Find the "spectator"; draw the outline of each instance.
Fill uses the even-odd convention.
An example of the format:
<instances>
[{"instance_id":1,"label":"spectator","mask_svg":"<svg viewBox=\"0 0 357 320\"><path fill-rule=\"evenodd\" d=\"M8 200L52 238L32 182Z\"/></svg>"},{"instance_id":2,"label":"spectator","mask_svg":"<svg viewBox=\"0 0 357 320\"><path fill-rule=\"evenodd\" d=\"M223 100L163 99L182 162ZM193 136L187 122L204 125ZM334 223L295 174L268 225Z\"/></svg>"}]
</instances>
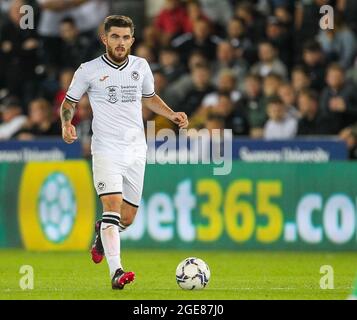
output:
<instances>
[{"instance_id":1,"label":"spectator","mask_svg":"<svg viewBox=\"0 0 357 320\"><path fill-rule=\"evenodd\" d=\"M211 73L208 67L204 66L198 66L193 69L192 74L193 86L184 98L179 104L182 108L183 112L187 112L186 113L189 118L197 109L201 104L204 97L210 92L214 91L214 87L212 85L210 81Z\"/></svg>"},{"instance_id":2,"label":"spectator","mask_svg":"<svg viewBox=\"0 0 357 320\"><path fill-rule=\"evenodd\" d=\"M299 115L296 106L296 95L293 86L288 82L287 82L278 87L278 95L279 97L282 101L283 102L289 116L293 117L297 119Z\"/></svg>"},{"instance_id":3,"label":"spectator","mask_svg":"<svg viewBox=\"0 0 357 320\"><path fill-rule=\"evenodd\" d=\"M337 134L344 128L357 121L357 87L351 82L345 80L345 72L342 67L337 64L333 64L328 67L326 79L327 86L326 86L321 95L320 102L320 107L323 113L328 117L331 124L331 134Z\"/></svg>"},{"instance_id":4,"label":"spectator","mask_svg":"<svg viewBox=\"0 0 357 320\"><path fill-rule=\"evenodd\" d=\"M246 29L246 33L252 42L257 42L261 41L264 37L265 23L265 18L260 13L255 10L254 5L249 1L242 1L237 4L235 11L235 16L242 19L245 23Z\"/></svg>"},{"instance_id":5,"label":"spectator","mask_svg":"<svg viewBox=\"0 0 357 320\"><path fill-rule=\"evenodd\" d=\"M220 76L221 71L226 69L230 69L238 83L237 87L242 88L244 83L242 81L247 71L248 65L244 59L236 59L234 53L234 48L229 41L223 41L218 44L217 49L217 57L216 61L213 65L213 82L217 85L219 74Z\"/></svg>"},{"instance_id":6,"label":"spectator","mask_svg":"<svg viewBox=\"0 0 357 320\"><path fill-rule=\"evenodd\" d=\"M220 132L220 136L222 136L223 131L226 127L225 121L225 117L222 115L218 113L212 112L210 112L207 117L207 119L205 123L205 129L208 129L209 133L209 134L212 138L214 130L219 130Z\"/></svg>"},{"instance_id":7,"label":"spectator","mask_svg":"<svg viewBox=\"0 0 357 320\"><path fill-rule=\"evenodd\" d=\"M328 134L329 130L329 125L326 118L319 109L319 98L318 93L310 89L303 89L298 96L298 107L300 114L300 118L298 124L298 136L307 136Z\"/></svg>"},{"instance_id":8,"label":"spectator","mask_svg":"<svg viewBox=\"0 0 357 320\"><path fill-rule=\"evenodd\" d=\"M26 116L22 114L22 110L20 102L17 98L13 97L8 97L1 103L0 108L1 117L0 130L0 140L8 140L23 126L26 121Z\"/></svg>"},{"instance_id":9,"label":"spectator","mask_svg":"<svg viewBox=\"0 0 357 320\"><path fill-rule=\"evenodd\" d=\"M357 125L355 124L354 124L342 130L339 134L339 139L345 142L349 152L349 158L355 160L357 159Z\"/></svg>"},{"instance_id":10,"label":"spectator","mask_svg":"<svg viewBox=\"0 0 357 320\"><path fill-rule=\"evenodd\" d=\"M187 33L174 39L172 42L172 46L177 49L184 63L187 63L190 54L195 51L200 51L211 61L215 59L215 55L216 49L219 39L212 34L211 26L209 24L205 19L199 18L201 19L196 20L194 24L193 33Z\"/></svg>"},{"instance_id":11,"label":"spectator","mask_svg":"<svg viewBox=\"0 0 357 320\"><path fill-rule=\"evenodd\" d=\"M156 69L159 67L157 62L157 58L153 49L150 47L144 44L139 43L135 48L135 55L140 57L146 59L152 69Z\"/></svg>"},{"instance_id":12,"label":"spectator","mask_svg":"<svg viewBox=\"0 0 357 320\"><path fill-rule=\"evenodd\" d=\"M283 80L281 76L277 74L273 73L272 73L263 78L263 88L264 98L267 99L278 95L278 91L280 87L283 83Z\"/></svg>"},{"instance_id":13,"label":"spectator","mask_svg":"<svg viewBox=\"0 0 357 320\"><path fill-rule=\"evenodd\" d=\"M79 67L81 63L85 62L85 57L86 57L89 45L89 41L85 38L79 35L79 31L73 18L67 17L61 21L60 26L60 37L62 41L61 45L60 58L60 64L61 68L71 68L75 69Z\"/></svg>"},{"instance_id":14,"label":"spectator","mask_svg":"<svg viewBox=\"0 0 357 320\"><path fill-rule=\"evenodd\" d=\"M235 108L242 96L240 92L236 90L236 78L229 68L221 71L219 78L218 86L216 90L206 95L203 99L200 107L191 118L191 127L202 128L208 117L211 112L219 113L225 117L227 126L233 130L235 134L247 134L247 122L242 113L239 107Z\"/></svg>"},{"instance_id":15,"label":"spectator","mask_svg":"<svg viewBox=\"0 0 357 320\"><path fill-rule=\"evenodd\" d=\"M203 12L199 1L197 0L188 0L186 3L186 10L187 14L186 19L184 26L184 32L187 33L192 33L193 31L195 21L202 19L206 20L207 22L211 22Z\"/></svg>"},{"instance_id":16,"label":"spectator","mask_svg":"<svg viewBox=\"0 0 357 320\"><path fill-rule=\"evenodd\" d=\"M274 15L278 20L281 24L282 24L289 30L293 30L293 23L292 10L289 10L288 6L283 4L281 4L274 8Z\"/></svg>"},{"instance_id":17,"label":"spectator","mask_svg":"<svg viewBox=\"0 0 357 320\"><path fill-rule=\"evenodd\" d=\"M311 88L319 92L322 90L325 84L325 71L327 66L324 54L321 47L319 43L313 40L311 41L307 41L304 46L303 51L303 65L307 71L310 77L311 81Z\"/></svg>"},{"instance_id":18,"label":"spectator","mask_svg":"<svg viewBox=\"0 0 357 320\"><path fill-rule=\"evenodd\" d=\"M297 132L297 120L289 116L283 102L277 97L272 97L267 104L267 108L268 120L264 128L264 139L269 140L280 140L291 139L295 137Z\"/></svg>"},{"instance_id":19,"label":"spectator","mask_svg":"<svg viewBox=\"0 0 357 320\"><path fill-rule=\"evenodd\" d=\"M42 36L46 36L55 37L59 35L59 25L62 19L68 16L75 17L80 31L81 32L95 31L98 26L108 14L109 10L109 5L107 1L97 0L37 0L42 10L39 26L39 34Z\"/></svg>"},{"instance_id":20,"label":"spectator","mask_svg":"<svg viewBox=\"0 0 357 320\"><path fill-rule=\"evenodd\" d=\"M98 27L109 14L110 1L106 0L67 0L67 2L72 2L71 6L73 7L70 16L74 18L80 34L87 37L91 37L96 34Z\"/></svg>"},{"instance_id":21,"label":"spectator","mask_svg":"<svg viewBox=\"0 0 357 320\"><path fill-rule=\"evenodd\" d=\"M294 44L295 50L298 55L301 53L301 45L307 40L314 39L320 30L319 25L321 17L320 12L320 8L324 5L328 5L331 0L314 0L310 1L302 0L296 0L295 17L295 31L296 31Z\"/></svg>"},{"instance_id":22,"label":"spectator","mask_svg":"<svg viewBox=\"0 0 357 320\"><path fill-rule=\"evenodd\" d=\"M343 15L345 22L352 31L357 35L357 23L356 19L357 15L357 2L354 0L337 0L337 10Z\"/></svg>"},{"instance_id":23,"label":"spectator","mask_svg":"<svg viewBox=\"0 0 357 320\"><path fill-rule=\"evenodd\" d=\"M153 50L157 50L161 45L160 35L160 31L153 25L148 25L144 28L143 33L143 38L141 42L141 44L145 45L145 46L149 47Z\"/></svg>"},{"instance_id":24,"label":"spectator","mask_svg":"<svg viewBox=\"0 0 357 320\"><path fill-rule=\"evenodd\" d=\"M267 39L276 47L279 54L280 59L289 70L291 67L293 62L292 47L292 36L291 31L289 31L285 28L284 24L279 21L276 17L272 16L267 19L266 33Z\"/></svg>"},{"instance_id":25,"label":"spectator","mask_svg":"<svg viewBox=\"0 0 357 320\"><path fill-rule=\"evenodd\" d=\"M182 76L176 81L168 86L167 90L168 92L168 96L172 98L172 106L175 111L178 106L179 101L183 101L185 97L194 85L193 84L193 77L192 79L193 70L197 67L202 67L208 66L208 62L205 56L199 51L194 51L189 57L188 65L189 73L187 73Z\"/></svg>"},{"instance_id":26,"label":"spectator","mask_svg":"<svg viewBox=\"0 0 357 320\"><path fill-rule=\"evenodd\" d=\"M337 64L333 64L328 67L326 79L327 86L326 86L321 95L320 104L321 111L327 116L331 124L330 134L337 134L344 128L350 125L357 120L357 87L351 82L346 81L345 77L345 73L342 67Z\"/></svg>"},{"instance_id":27,"label":"spectator","mask_svg":"<svg viewBox=\"0 0 357 320\"><path fill-rule=\"evenodd\" d=\"M256 62L256 51L252 42L247 36L246 31L244 20L236 17L233 17L229 22L227 26L227 39L235 49L235 57L238 59L244 58L249 64Z\"/></svg>"},{"instance_id":28,"label":"spectator","mask_svg":"<svg viewBox=\"0 0 357 320\"><path fill-rule=\"evenodd\" d=\"M318 39L329 61L337 62L346 70L351 67L354 61L357 51L357 45L356 36L347 26L343 20L343 18L341 15L335 14L334 24L334 28L320 31Z\"/></svg>"},{"instance_id":29,"label":"spectator","mask_svg":"<svg viewBox=\"0 0 357 320\"><path fill-rule=\"evenodd\" d=\"M71 9L81 5L89 0L37 0L38 5L40 6L41 12L39 23L37 30L42 42L42 52L41 59L47 66L52 68L59 66L59 56L61 44L59 36L60 24L63 19L71 14Z\"/></svg>"},{"instance_id":30,"label":"spectator","mask_svg":"<svg viewBox=\"0 0 357 320\"><path fill-rule=\"evenodd\" d=\"M23 30L20 26L22 15L20 12L20 7L26 3L22 0L16 0L11 3L7 20L0 31L0 78L3 78L0 81L10 95L16 96L20 99L26 101L31 99L37 89L36 84L36 76L35 69L38 63L37 52L39 44L35 30L27 29Z\"/></svg>"},{"instance_id":31,"label":"spectator","mask_svg":"<svg viewBox=\"0 0 357 320\"><path fill-rule=\"evenodd\" d=\"M86 56L85 61L89 61L96 58L101 55L104 54L104 48L103 44L101 40L101 37L104 33L104 25L102 24L98 26L96 34L91 38L89 40L88 50Z\"/></svg>"},{"instance_id":32,"label":"spectator","mask_svg":"<svg viewBox=\"0 0 357 320\"><path fill-rule=\"evenodd\" d=\"M53 111L51 106L49 102L42 98L31 101L29 108L29 116L27 121L19 131L15 135L16 138L20 140L32 140L37 138L48 137L61 137L61 127L59 121L53 121Z\"/></svg>"},{"instance_id":33,"label":"spectator","mask_svg":"<svg viewBox=\"0 0 357 320\"><path fill-rule=\"evenodd\" d=\"M262 83L261 79L258 75L250 74L245 78L245 87L243 97L239 102L239 109L243 110L247 120L250 131L249 135L253 138L258 138L262 137L263 133L263 129L266 119L266 113L265 106L263 102Z\"/></svg>"},{"instance_id":34,"label":"spectator","mask_svg":"<svg viewBox=\"0 0 357 320\"><path fill-rule=\"evenodd\" d=\"M161 39L163 45L168 45L173 38L185 32L183 28L185 23L187 19L187 13L185 7L182 5L180 0L165 0L165 5L163 9L159 13L155 20L155 25L158 30L162 36Z\"/></svg>"},{"instance_id":35,"label":"spectator","mask_svg":"<svg viewBox=\"0 0 357 320\"><path fill-rule=\"evenodd\" d=\"M251 72L259 75L262 77L264 77L271 73L277 74L284 78L287 78L287 70L285 66L282 62L278 57L277 49L270 41L264 41L259 44L259 61L251 67Z\"/></svg>"},{"instance_id":36,"label":"spectator","mask_svg":"<svg viewBox=\"0 0 357 320\"><path fill-rule=\"evenodd\" d=\"M223 93L228 94L233 103L235 104L241 99L242 95L236 88L236 77L234 73L233 73L231 69L227 68L222 70L219 75L218 80L217 90L205 96L202 103L203 107L209 107L214 105L218 103L218 99L219 93Z\"/></svg>"},{"instance_id":37,"label":"spectator","mask_svg":"<svg viewBox=\"0 0 357 320\"><path fill-rule=\"evenodd\" d=\"M293 88L296 94L297 93L298 93L302 90L310 87L311 85L311 80L308 73L307 72L303 66L297 66L293 68L291 76L291 80Z\"/></svg>"},{"instance_id":38,"label":"spectator","mask_svg":"<svg viewBox=\"0 0 357 320\"><path fill-rule=\"evenodd\" d=\"M219 27L223 28L223 27L227 25L228 21L231 19L232 15L232 8L228 0L218 0L220 1L212 0L199 0L200 3L202 7L202 9L205 15Z\"/></svg>"},{"instance_id":39,"label":"spectator","mask_svg":"<svg viewBox=\"0 0 357 320\"><path fill-rule=\"evenodd\" d=\"M176 51L171 47L165 47L160 50L159 57L159 62L160 68L164 74L170 84L177 80L185 73L185 69L183 65L182 65L180 61L180 57Z\"/></svg>"}]
</instances>

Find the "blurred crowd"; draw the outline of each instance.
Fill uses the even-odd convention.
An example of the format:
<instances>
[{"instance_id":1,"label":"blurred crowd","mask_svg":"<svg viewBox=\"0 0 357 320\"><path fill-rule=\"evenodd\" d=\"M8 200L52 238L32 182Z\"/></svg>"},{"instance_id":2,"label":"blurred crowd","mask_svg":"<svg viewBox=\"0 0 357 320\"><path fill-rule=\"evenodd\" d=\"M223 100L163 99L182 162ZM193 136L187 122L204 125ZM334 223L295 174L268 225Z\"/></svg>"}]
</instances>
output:
<instances>
[{"instance_id":1,"label":"blurred crowd","mask_svg":"<svg viewBox=\"0 0 357 320\"><path fill-rule=\"evenodd\" d=\"M234 135L268 139L290 139L302 136L332 135L344 140L350 149L351 158L357 158L357 0L258 0L254 1L236 0L160 0L160 7L154 17L147 16L145 27L135 33L136 40L132 50L133 54L147 59L153 71L157 93L175 110L187 112L191 128L232 129ZM113 0L1 0L0 5L0 139L31 139L47 136L57 136L61 134L58 110L75 71L80 64L101 55L104 50L98 37L104 17L110 14L122 14L113 9ZM91 108L86 95L79 104L74 122L78 129L85 155L89 155L89 148L91 132ZM35 29L25 30L20 29L20 6L30 4L35 10ZM321 14L320 7L327 4L334 8L334 28L325 30L320 27ZM156 120L156 130L173 127L167 120L144 109L144 120ZM151 2L142 1L142 10ZM135 13L131 16L135 23Z\"/></svg>"}]
</instances>

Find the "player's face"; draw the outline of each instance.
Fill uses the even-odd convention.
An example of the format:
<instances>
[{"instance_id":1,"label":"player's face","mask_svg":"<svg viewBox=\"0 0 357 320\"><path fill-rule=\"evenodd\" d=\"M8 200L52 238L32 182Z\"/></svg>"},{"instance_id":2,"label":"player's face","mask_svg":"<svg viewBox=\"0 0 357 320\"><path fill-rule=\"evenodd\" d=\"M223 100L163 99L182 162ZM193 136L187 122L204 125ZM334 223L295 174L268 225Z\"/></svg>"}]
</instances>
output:
<instances>
[{"instance_id":1,"label":"player's face","mask_svg":"<svg viewBox=\"0 0 357 320\"><path fill-rule=\"evenodd\" d=\"M107 53L112 60L117 63L120 63L124 61L130 53L130 49L134 41L134 37L132 36L130 28L116 27L111 27L109 31L103 38L103 42L106 47Z\"/></svg>"}]
</instances>

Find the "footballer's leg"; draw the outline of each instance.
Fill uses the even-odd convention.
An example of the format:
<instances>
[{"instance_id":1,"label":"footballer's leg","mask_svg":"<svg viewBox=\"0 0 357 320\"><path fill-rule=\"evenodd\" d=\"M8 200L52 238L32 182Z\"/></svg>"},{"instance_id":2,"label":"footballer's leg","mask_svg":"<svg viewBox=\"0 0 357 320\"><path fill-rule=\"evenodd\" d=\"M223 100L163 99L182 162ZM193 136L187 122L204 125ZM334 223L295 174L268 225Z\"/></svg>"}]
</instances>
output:
<instances>
[{"instance_id":1,"label":"footballer's leg","mask_svg":"<svg viewBox=\"0 0 357 320\"><path fill-rule=\"evenodd\" d=\"M134 280L134 274L131 272L124 272L121 264L120 251L120 241L119 226L121 218L120 212L122 203L122 199L123 177L121 173L121 166L116 163L107 157L103 157L93 156L93 177L95 186L97 193L101 200L103 207L103 213L101 221L96 226L97 235L95 243L92 249L92 258L95 262L96 257L93 253L102 255L100 260L105 256L109 267L112 284L112 289L122 289L124 285ZM101 245L102 252L99 251Z\"/></svg>"},{"instance_id":2,"label":"footballer's leg","mask_svg":"<svg viewBox=\"0 0 357 320\"><path fill-rule=\"evenodd\" d=\"M113 161L109 158L107 156L93 155L93 160L92 165L94 185L96 190L99 197L102 197L106 195L121 194L122 186L121 182L119 186L116 182L116 180L122 181L122 176L115 173L115 165ZM95 239L91 249L91 253L92 259L94 263L100 263L103 259L105 255L101 237L101 225L102 221L101 219L95 222ZM111 203L107 204L111 206ZM119 213L119 211L115 211Z\"/></svg>"},{"instance_id":3,"label":"footballer's leg","mask_svg":"<svg viewBox=\"0 0 357 320\"><path fill-rule=\"evenodd\" d=\"M100 231L105 255L109 266L113 289L123 289L125 285L133 281L135 276L133 272L125 272L122 267L120 255L120 239L119 226L121 218L120 214L119 214L122 202L122 198L121 194L109 194L100 197L103 205L103 216Z\"/></svg>"}]
</instances>

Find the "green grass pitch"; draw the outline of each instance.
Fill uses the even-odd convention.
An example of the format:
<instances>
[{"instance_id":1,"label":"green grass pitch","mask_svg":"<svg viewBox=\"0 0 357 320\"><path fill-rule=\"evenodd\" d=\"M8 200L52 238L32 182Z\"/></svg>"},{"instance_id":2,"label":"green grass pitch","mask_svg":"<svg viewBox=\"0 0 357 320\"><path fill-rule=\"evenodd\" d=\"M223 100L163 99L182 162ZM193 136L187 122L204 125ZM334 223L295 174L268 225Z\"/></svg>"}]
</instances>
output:
<instances>
[{"instance_id":1,"label":"green grass pitch","mask_svg":"<svg viewBox=\"0 0 357 320\"><path fill-rule=\"evenodd\" d=\"M0 299L116 299L123 300L174 299L185 300L216 299L346 299L352 290L352 286L357 270L357 254L353 253L258 252L151 250L124 250L122 259L127 270L133 270L136 274L135 282L127 286L121 291L111 290L106 260L98 265L92 263L89 254L85 252L49 253L39 253L5 249L0 251ZM175 279L175 270L178 263L188 256L197 256L206 261L210 267L212 275L210 282L203 291L184 291L177 286ZM19 268L23 265L31 265L34 270L34 290L20 290L19 282L22 275ZM322 290L320 286L320 269L321 265L331 265L334 270L334 289Z\"/></svg>"}]
</instances>

